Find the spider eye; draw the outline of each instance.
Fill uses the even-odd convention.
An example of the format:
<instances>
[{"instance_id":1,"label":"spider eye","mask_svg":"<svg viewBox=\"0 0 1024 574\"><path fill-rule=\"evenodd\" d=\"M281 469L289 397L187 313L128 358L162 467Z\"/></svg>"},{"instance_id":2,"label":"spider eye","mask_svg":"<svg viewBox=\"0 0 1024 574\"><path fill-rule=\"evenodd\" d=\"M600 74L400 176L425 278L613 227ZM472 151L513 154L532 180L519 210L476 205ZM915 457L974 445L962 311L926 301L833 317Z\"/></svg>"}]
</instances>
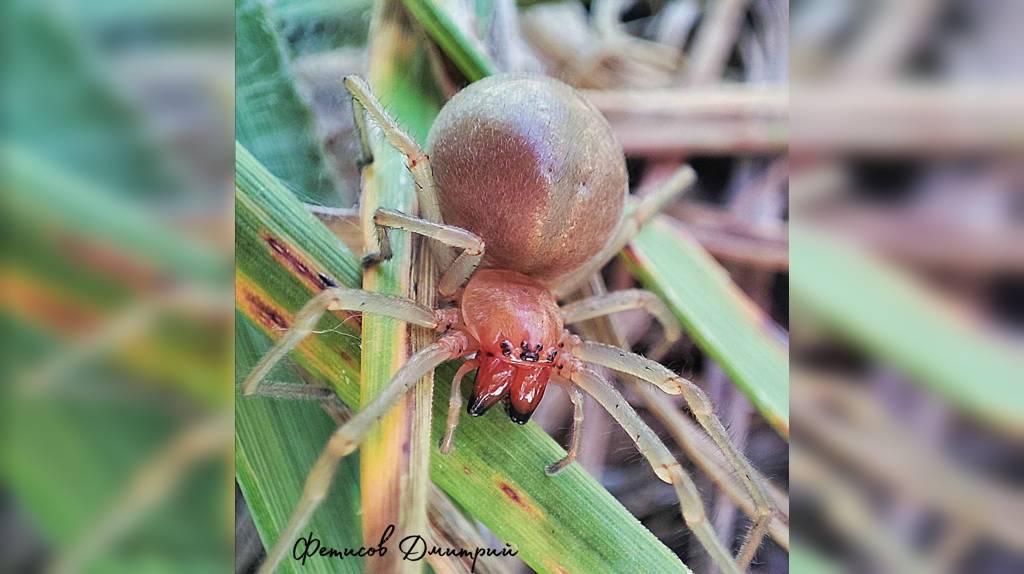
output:
<instances>
[{"instance_id":1,"label":"spider eye","mask_svg":"<svg viewBox=\"0 0 1024 574\"><path fill-rule=\"evenodd\" d=\"M511 355L512 350L512 346L509 341L505 340L500 345L503 355L507 356Z\"/></svg>"},{"instance_id":2,"label":"spider eye","mask_svg":"<svg viewBox=\"0 0 1024 574\"><path fill-rule=\"evenodd\" d=\"M539 351L542 346L540 345L536 345L536 350L524 341L521 346L522 350L519 354L519 359L526 361L537 362L539 359Z\"/></svg>"}]
</instances>

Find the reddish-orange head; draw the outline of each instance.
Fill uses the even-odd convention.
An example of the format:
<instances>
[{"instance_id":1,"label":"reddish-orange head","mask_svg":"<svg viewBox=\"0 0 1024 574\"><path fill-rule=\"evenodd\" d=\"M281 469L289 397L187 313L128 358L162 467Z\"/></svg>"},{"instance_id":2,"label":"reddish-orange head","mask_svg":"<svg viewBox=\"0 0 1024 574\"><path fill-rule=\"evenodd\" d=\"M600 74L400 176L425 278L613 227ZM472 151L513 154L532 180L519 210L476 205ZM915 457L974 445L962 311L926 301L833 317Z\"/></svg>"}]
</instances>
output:
<instances>
[{"instance_id":1,"label":"reddish-orange head","mask_svg":"<svg viewBox=\"0 0 1024 574\"><path fill-rule=\"evenodd\" d=\"M504 400L510 419L522 425L529 419L542 398L558 353L558 345L563 326L557 303L552 294L535 280L514 271L485 269L477 272L466 286L461 302L463 317L468 330L480 342L477 357L479 364L475 389L468 405L469 415L479 416L500 400Z\"/></svg>"}]
</instances>

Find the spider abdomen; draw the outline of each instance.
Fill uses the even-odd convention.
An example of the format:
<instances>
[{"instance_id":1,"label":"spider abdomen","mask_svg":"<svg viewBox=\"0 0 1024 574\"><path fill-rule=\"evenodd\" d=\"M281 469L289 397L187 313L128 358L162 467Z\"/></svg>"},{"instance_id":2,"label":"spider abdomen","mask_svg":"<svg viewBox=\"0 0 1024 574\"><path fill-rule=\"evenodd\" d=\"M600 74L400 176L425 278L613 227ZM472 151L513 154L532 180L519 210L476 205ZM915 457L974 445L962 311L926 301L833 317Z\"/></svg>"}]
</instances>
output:
<instances>
[{"instance_id":1,"label":"spider abdomen","mask_svg":"<svg viewBox=\"0 0 1024 574\"><path fill-rule=\"evenodd\" d=\"M569 86L547 77L523 75L498 75L470 84L443 107L429 135L428 150L444 222L467 229L481 236L487 245L484 266L517 271L543 281L552 279L583 264L600 250L620 221L627 192L627 175L622 151L604 117Z\"/></svg>"}]
</instances>

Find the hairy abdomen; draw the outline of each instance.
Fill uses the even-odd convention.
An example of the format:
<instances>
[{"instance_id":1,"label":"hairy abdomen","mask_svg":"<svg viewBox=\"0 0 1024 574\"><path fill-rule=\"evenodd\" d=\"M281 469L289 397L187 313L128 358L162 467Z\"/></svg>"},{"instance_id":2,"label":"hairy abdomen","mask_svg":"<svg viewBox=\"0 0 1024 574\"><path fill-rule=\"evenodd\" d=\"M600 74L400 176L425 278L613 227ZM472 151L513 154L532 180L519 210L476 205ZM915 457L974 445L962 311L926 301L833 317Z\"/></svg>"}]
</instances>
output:
<instances>
[{"instance_id":1,"label":"hairy abdomen","mask_svg":"<svg viewBox=\"0 0 1024 574\"><path fill-rule=\"evenodd\" d=\"M485 266L518 271L544 281L581 265L605 244L621 216L627 190L627 177L621 149L602 115L567 85L541 76L506 75L490 77L470 85L445 105L431 130L428 147L444 222L468 229L484 238L486 248Z\"/></svg>"}]
</instances>

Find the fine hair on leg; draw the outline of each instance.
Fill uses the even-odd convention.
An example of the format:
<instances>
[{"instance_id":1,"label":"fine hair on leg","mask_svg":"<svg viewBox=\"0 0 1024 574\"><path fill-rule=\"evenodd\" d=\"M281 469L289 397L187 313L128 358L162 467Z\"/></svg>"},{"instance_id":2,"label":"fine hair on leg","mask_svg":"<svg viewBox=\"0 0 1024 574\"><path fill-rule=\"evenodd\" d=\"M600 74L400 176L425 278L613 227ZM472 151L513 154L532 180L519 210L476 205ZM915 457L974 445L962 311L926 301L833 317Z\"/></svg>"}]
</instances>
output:
<instances>
[{"instance_id":1,"label":"fine hair on leg","mask_svg":"<svg viewBox=\"0 0 1024 574\"><path fill-rule=\"evenodd\" d=\"M566 391L573 406L573 420L570 428L569 443L566 456L548 466L545 471L548 476L553 476L559 473L576 460L578 453L581 436L582 425L584 417L584 404L583 395L579 388L574 385L565 385Z\"/></svg>"},{"instance_id":2,"label":"fine hair on leg","mask_svg":"<svg viewBox=\"0 0 1024 574\"><path fill-rule=\"evenodd\" d=\"M257 387L277 363L301 342L304 338L313 333L318 322L327 311L344 310L374 313L391 317L416 325L433 329L439 325L434 311L407 298L369 292L355 289L331 288L323 291L306 303L295 316L292 325L276 343L260 360L243 382L241 386L243 394L250 395L257 391Z\"/></svg>"},{"instance_id":3,"label":"fine hair on leg","mask_svg":"<svg viewBox=\"0 0 1024 574\"><path fill-rule=\"evenodd\" d=\"M413 355L395 374L389 384L372 402L342 425L333 433L308 475L302 494L288 522L267 554L267 558L260 568L260 573L269 573L275 570L291 546L295 537L307 523L309 518L325 497L338 465L343 458L354 451L376 423L411 389L424 377L444 362L462 356L470 351L468 338L459 331L446 335Z\"/></svg>"},{"instance_id":4,"label":"fine hair on leg","mask_svg":"<svg viewBox=\"0 0 1024 574\"><path fill-rule=\"evenodd\" d=\"M687 525L694 533L717 567L724 573L737 574L741 571L727 549L718 538L706 516L704 507L695 484L664 444L628 403L622 395L615 390L609 382L592 370L578 364L571 369L570 380L595 399L616 421L636 444L638 450L649 462L660 479L673 485L678 497L682 514Z\"/></svg>"},{"instance_id":5,"label":"fine hair on leg","mask_svg":"<svg viewBox=\"0 0 1024 574\"><path fill-rule=\"evenodd\" d=\"M424 219L440 224L442 219L429 160L419 144L402 129L381 104L365 81L354 75L344 77L344 84L353 97L353 101L358 103L381 129L385 137L395 149L406 156L407 162L416 184L419 210ZM361 126L361 120L357 120L357 126Z\"/></svg>"},{"instance_id":6,"label":"fine hair on leg","mask_svg":"<svg viewBox=\"0 0 1024 574\"><path fill-rule=\"evenodd\" d=\"M773 508L763 487L755 478L757 474L747 459L733 445L724 426L714 413L712 404L702 390L693 383L679 376L659 363L613 346L590 342L582 342L571 349L573 356L582 361L595 364L630 375L653 384L671 394L682 394L686 402L697 421L722 452L731 467L736 470L739 478L749 492L757 510L754 524L740 552L740 559L749 562L769 526L773 512Z\"/></svg>"}]
</instances>

